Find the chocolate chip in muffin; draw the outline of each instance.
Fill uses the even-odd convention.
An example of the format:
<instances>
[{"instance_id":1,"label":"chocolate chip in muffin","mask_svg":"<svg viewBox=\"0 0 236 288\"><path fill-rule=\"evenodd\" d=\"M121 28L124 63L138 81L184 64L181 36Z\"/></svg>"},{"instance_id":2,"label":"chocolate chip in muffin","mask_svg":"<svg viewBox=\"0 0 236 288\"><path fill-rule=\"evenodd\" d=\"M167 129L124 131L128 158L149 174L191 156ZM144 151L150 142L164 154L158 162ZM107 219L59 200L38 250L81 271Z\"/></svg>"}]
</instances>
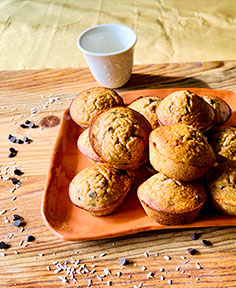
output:
<instances>
[{"instance_id":1,"label":"chocolate chip in muffin","mask_svg":"<svg viewBox=\"0 0 236 288\"><path fill-rule=\"evenodd\" d=\"M90 190L89 195L91 198L96 198L97 197L97 193L95 191L91 191Z\"/></svg>"}]
</instances>

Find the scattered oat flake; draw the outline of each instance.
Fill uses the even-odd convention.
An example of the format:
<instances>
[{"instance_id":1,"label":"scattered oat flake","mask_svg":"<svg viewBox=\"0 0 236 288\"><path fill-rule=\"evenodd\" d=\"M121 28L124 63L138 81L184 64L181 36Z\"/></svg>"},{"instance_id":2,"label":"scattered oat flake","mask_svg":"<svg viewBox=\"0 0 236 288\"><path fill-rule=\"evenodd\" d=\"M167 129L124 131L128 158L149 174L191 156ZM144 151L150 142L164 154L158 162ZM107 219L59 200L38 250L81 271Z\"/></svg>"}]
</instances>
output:
<instances>
[{"instance_id":1,"label":"scattered oat flake","mask_svg":"<svg viewBox=\"0 0 236 288\"><path fill-rule=\"evenodd\" d=\"M121 272L119 271L116 273L117 277L120 277L121 276Z\"/></svg>"},{"instance_id":2,"label":"scattered oat flake","mask_svg":"<svg viewBox=\"0 0 236 288\"><path fill-rule=\"evenodd\" d=\"M145 266L143 266L141 267L142 271L144 271L148 268Z\"/></svg>"},{"instance_id":3,"label":"scattered oat flake","mask_svg":"<svg viewBox=\"0 0 236 288\"><path fill-rule=\"evenodd\" d=\"M20 253L16 250L14 250L14 254L16 254L16 255Z\"/></svg>"},{"instance_id":4,"label":"scattered oat flake","mask_svg":"<svg viewBox=\"0 0 236 288\"><path fill-rule=\"evenodd\" d=\"M88 283L87 287L90 287L92 284L92 280L90 279L88 279Z\"/></svg>"},{"instance_id":5,"label":"scattered oat flake","mask_svg":"<svg viewBox=\"0 0 236 288\"><path fill-rule=\"evenodd\" d=\"M97 278L99 281L103 281L103 279L98 275L97 274Z\"/></svg>"},{"instance_id":6,"label":"scattered oat flake","mask_svg":"<svg viewBox=\"0 0 236 288\"><path fill-rule=\"evenodd\" d=\"M147 257L149 257L149 254L146 252L144 252L144 256Z\"/></svg>"},{"instance_id":7,"label":"scattered oat flake","mask_svg":"<svg viewBox=\"0 0 236 288\"><path fill-rule=\"evenodd\" d=\"M172 285L172 280L168 280L168 284L171 285Z\"/></svg>"},{"instance_id":8,"label":"scattered oat flake","mask_svg":"<svg viewBox=\"0 0 236 288\"><path fill-rule=\"evenodd\" d=\"M147 276L147 278L153 278L153 272L149 272Z\"/></svg>"},{"instance_id":9,"label":"scattered oat flake","mask_svg":"<svg viewBox=\"0 0 236 288\"><path fill-rule=\"evenodd\" d=\"M112 283L109 279L107 282L107 286L111 286L112 284Z\"/></svg>"},{"instance_id":10,"label":"scattered oat flake","mask_svg":"<svg viewBox=\"0 0 236 288\"><path fill-rule=\"evenodd\" d=\"M160 280L165 280L165 278L162 274L160 277Z\"/></svg>"},{"instance_id":11,"label":"scattered oat flake","mask_svg":"<svg viewBox=\"0 0 236 288\"><path fill-rule=\"evenodd\" d=\"M170 260L171 258L168 256L166 255L162 257L166 260Z\"/></svg>"},{"instance_id":12,"label":"scattered oat flake","mask_svg":"<svg viewBox=\"0 0 236 288\"><path fill-rule=\"evenodd\" d=\"M204 268L197 262L196 263L196 268L199 270Z\"/></svg>"},{"instance_id":13,"label":"scattered oat flake","mask_svg":"<svg viewBox=\"0 0 236 288\"><path fill-rule=\"evenodd\" d=\"M105 267L104 272L106 275L110 275L111 273L112 272L108 269L106 268Z\"/></svg>"},{"instance_id":14,"label":"scattered oat flake","mask_svg":"<svg viewBox=\"0 0 236 288\"><path fill-rule=\"evenodd\" d=\"M46 270L49 271L51 271L51 267L50 266L46 266Z\"/></svg>"}]
</instances>

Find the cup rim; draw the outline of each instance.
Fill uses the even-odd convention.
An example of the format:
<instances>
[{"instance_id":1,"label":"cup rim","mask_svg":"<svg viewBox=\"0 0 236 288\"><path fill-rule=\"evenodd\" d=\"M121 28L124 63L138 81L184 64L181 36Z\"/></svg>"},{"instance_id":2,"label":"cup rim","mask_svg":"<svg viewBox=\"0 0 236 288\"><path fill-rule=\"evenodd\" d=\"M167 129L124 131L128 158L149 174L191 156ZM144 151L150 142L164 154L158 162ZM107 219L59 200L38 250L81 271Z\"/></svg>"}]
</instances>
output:
<instances>
[{"instance_id":1,"label":"cup rim","mask_svg":"<svg viewBox=\"0 0 236 288\"><path fill-rule=\"evenodd\" d=\"M108 23L104 24L97 25L90 27L82 32L78 37L77 40L77 45L80 50L84 53L88 55L95 56L110 56L120 54L127 51L132 48L136 44L137 40L137 35L135 31L127 25L115 23ZM124 49L119 50L115 52L101 53L92 52L87 50L82 47L81 43L80 43L83 36L88 32L96 28L100 27L104 27L106 26L117 26L128 28L133 35L134 35L134 39L135 39L133 43Z\"/></svg>"}]
</instances>

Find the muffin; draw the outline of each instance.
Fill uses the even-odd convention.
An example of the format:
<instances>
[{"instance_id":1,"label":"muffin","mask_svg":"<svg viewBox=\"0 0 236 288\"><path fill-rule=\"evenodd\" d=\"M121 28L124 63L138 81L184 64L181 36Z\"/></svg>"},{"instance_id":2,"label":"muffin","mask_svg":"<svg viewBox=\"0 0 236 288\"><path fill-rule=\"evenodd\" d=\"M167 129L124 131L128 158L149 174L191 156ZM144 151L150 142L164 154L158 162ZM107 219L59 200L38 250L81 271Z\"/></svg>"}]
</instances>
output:
<instances>
[{"instance_id":1,"label":"muffin","mask_svg":"<svg viewBox=\"0 0 236 288\"><path fill-rule=\"evenodd\" d=\"M230 117L232 112L230 106L222 99L216 96L210 95L205 95L201 97L210 104L213 109L215 113L215 125L220 125L225 123Z\"/></svg>"},{"instance_id":2,"label":"muffin","mask_svg":"<svg viewBox=\"0 0 236 288\"><path fill-rule=\"evenodd\" d=\"M211 168L206 175L206 183L210 196L213 206L219 211L225 214L230 215L236 216L236 162L232 161L227 161L227 162Z\"/></svg>"},{"instance_id":3,"label":"muffin","mask_svg":"<svg viewBox=\"0 0 236 288\"><path fill-rule=\"evenodd\" d=\"M212 128L212 129L208 131L207 136L208 141L212 147L216 156L217 161L222 162L228 159L236 161L236 129L235 127L227 126L217 126Z\"/></svg>"},{"instance_id":4,"label":"muffin","mask_svg":"<svg viewBox=\"0 0 236 288\"><path fill-rule=\"evenodd\" d=\"M94 161L97 162L97 161L100 162L100 160L99 158L92 148L89 141L89 129L87 128L82 132L78 138L77 142L77 146L81 153L94 162Z\"/></svg>"},{"instance_id":5,"label":"muffin","mask_svg":"<svg viewBox=\"0 0 236 288\"><path fill-rule=\"evenodd\" d=\"M165 126L180 123L182 123L193 126L201 131L205 131L212 127L214 123L215 119L215 114L213 108L205 101L199 96L191 92L186 90L178 91L171 94L165 98L161 101L157 108L157 115L160 125Z\"/></svg>"},{"instance_id":6,"label":"muffin","mask_svg":"<svg viewBox=\"0 0 236 288\"><path fill-rule=\"evenodd\" d=\"M139 186L137 191L139 199L147 215L153 219L157 222L164 225L179 225L193 222L193 221L197 216L206 200L206 193L203 187L199 184L192 182L177 181L168 177L161 173L159 173L154 175L147 180Z\"/></svg>"},{"instance_id":7,"label":"muffin","mask_svg":"<svg viewBox=\"0 0 236 288\"><path fill-rule=\"evenodd\" d=\"M150 124L143 115L136 111L127 107L115 107L110 109L109 109L94 117L89 128L89 140L92 147L95 152L103 162L108 163L114 167L120 169L132 170L137 168L143 164L148 160L148 139L151 128Z\"/></svg>"},{"instance_id":8,"label":"muffin","mask_svg":"<svg viewBox=\"0 0 236 288\"><path fill-rule=\"evenodd\" d=\"M154 129L158 127L159 125L157 116L156 111L157 107L162 100L163 98L156 96L145 96L147 97L142 97L132 102L128 107L133 109L137 111L141 114L148 120L151 125L152 129Z\"/></svg>"},{"instance_id":9,"label":"muffin","mask_svg":"<svg viewBox=\"0 0 236 288\"><path fill-rule=\"evenodd\" d=\"M178 124L159 127L152 131L149 138L150 162L154 168L156 170L170 177L178 180L191 181L200 177L215 163L215 156L211 146L209 144L203 134L197 129L182 123Z\"/></svg>"},{"instance_id":10,"label":"muffin","mask_svg":"<svg viewBox=\"0 0 236 288\"><path fill-rule=\"evenodd\" d=\"M80 126L84 128L88 127L91 121L94 116L102 111L114 106L123 106L123 99L114 91L110 89L103 87L97 87L95 88L91 88L82 92L75 97L72 102L70 108L70 114L73 120Z\"/></svg>"},{"instance_id":11,"label":"muffin","mask_svg":"<svg viewBox=\"0 0 236 288\"><path fill-rule=\"evenodd\" d=\"M93 166L91 166L80 171L72 180L69 187L69 195L71 200L75 205L84 210L95 216L107 215L115 211L120 206L129 190L131 186L131 179L128 175L125 170L119 170L114 168L108 164L100 163Z\"/></svg>"}]
</instances>

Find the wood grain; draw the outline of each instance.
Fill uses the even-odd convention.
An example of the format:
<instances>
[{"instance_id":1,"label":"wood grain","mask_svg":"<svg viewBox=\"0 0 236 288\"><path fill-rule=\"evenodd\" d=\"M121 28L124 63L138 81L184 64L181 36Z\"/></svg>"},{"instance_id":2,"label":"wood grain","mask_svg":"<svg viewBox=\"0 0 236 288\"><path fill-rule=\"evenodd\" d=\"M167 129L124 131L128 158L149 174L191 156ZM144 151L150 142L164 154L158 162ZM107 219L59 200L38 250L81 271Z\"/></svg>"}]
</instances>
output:
<instances>
[{"instance_id":1,"label":"wood grain","mask_svg":"<svg viewBox=\"0 0 236 288\"><path fill-rule=\"evenodd\" d=\"M10 191L14 185L9 181L0 180L0 210L7 209L6 213L0 216L0 241L4 241L10 245L10 249L2 250L7 256L0 256L0 287L87 287L89 278L93 281L91 287L106 286L108 280L112 281L112 287L133 287L143 282L143 287L163 287L168 285L168 280L172 280L172 287L236 287L236 232L234 227L187 229L182 229L148 232L130 236L96 241L76 242L65 242L55 237L44 225L41 218L40 209L41 199L49 164L51 151L58 132L58 126L41 129L37 128L20 129L20 124L28 119L39 125L42 119L54 115L60 119L64 110L68 107L74 96L84 89L98 85L92 77L87 68L81 69L61 69L13 71L0 71L0 158L1 170L0 174L4 177L11 177L14 165L18 165L24 174L18 178L22 179L21 187L12 193ZM179 87L200 87L231 90L236 92L236 60L226 62L215 62L153 65L139 65L134 67L133 74L128 84L117 91L121 92L135 89ZM69 260L72 256L81 262L77 265L85 264L89 270L96 269L94 274L76 274L77 284L70 282L64 285L57 276L67 276L64 271L57 274L52 273L57 268L52 263L56 261L62 264L65 260ZM22 233L19 228L13 226L12 214L18 214L24 217L26 224ZM9 133L19 138L26 136L34 141L29 144L19 144L11 143L8 139ZM15 147L18 151L16 158L8 158L9 147ZM26 235L34 235L36 240L24 248ZM102 282L95 276L105 274L103 268L110 268L111 275L107 275ZM132 262L121 269L119 262L123 256ZM190 247L197 249L199 253L191 257L185 250ZM210 240L213 245L208 247L202 246L201 239ZM198 240L191 240L191 235L195 231L201 236ZM31 108L37 109L36 116L32 117ZM147 278L148 272L153 272L153 278ZM5 239L9 233L14 234L11 239ZM168 255L172 259L164 260L163 255ZM197 269L196 262L201 265L203 269ZM4 215L9 219L9 223L4 222ZM24 240L23 246L19 246L20 240ZM47 272L46 266L50 266L52 270ZM115 274L119 271L123 274L119 277ZM160 280L161 275L165 276L165 280ZM99 257L104 251L106 256ZM143 271L142 266L146 266L147 270ZM12 196L18 197L12 202ZM16 249L20 254L13 254ZM144 253L148 253L150 257L146 257ZM96 265L95 269L89 265ZM166 270L161 273L160 268ZM17 208L14 212L11 208ZM180 257L185 255L186 259ZM175 269L180 266L179 271Z\"/></svg>"}]
</instances>

